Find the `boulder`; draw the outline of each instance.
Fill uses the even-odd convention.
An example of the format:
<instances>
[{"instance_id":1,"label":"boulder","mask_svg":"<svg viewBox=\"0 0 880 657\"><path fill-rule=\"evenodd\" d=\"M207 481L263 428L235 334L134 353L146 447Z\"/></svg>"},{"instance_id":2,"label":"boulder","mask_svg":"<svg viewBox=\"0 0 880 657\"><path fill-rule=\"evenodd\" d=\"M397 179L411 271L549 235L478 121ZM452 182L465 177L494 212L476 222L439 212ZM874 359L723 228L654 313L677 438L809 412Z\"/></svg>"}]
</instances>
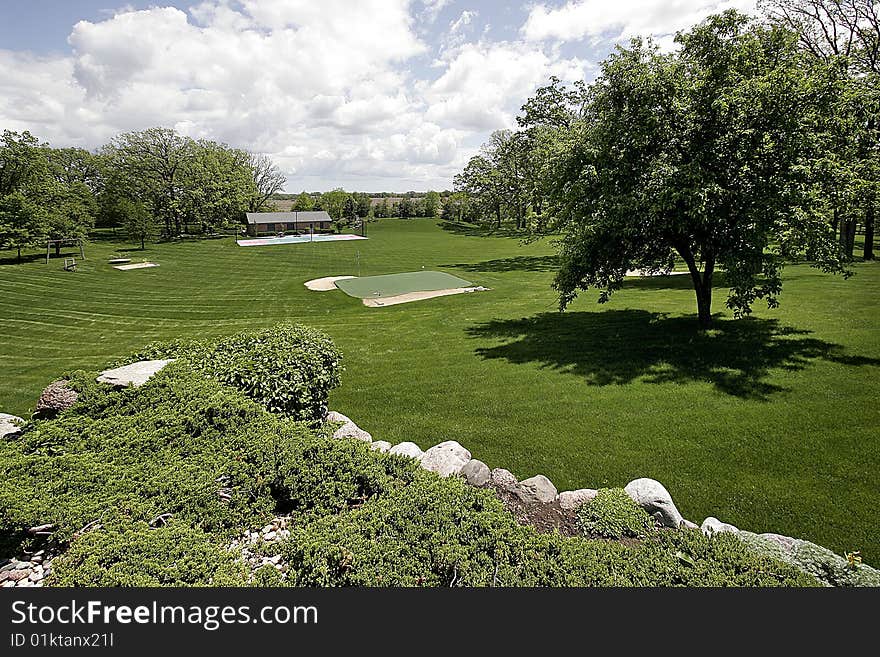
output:
<instances>
[{"instance_id":1,"label":"boulder","mask_svg":"<svg viewBox=\"0 0 880 657\"><path fill-rule=\"evenodd\" d=\"M50 419L55 417L62 412L74 405L78 397L78 393L69 386L69 382L65 380L59 380L52 383L43 390L37 402L34 413L34 417L41 419Z\"/></svg>"},{"instance_id":2,"label":"boulder","mask_svg":"<svg viewBox=\"0 0 880 657\"><path fill-rule=\"evenodd\" d=\"M625 487L625 491L636 503L666 526L678 528L684 519L677 509L669 493L661 483L649 478L641 478L632 481Z\"/></svg>"},{"instance_id":3,"label":"boulder","mask_svg":"<svg viewBox=\"0 0 880 657\"><path fill-rule=\"evenodd\" d=\"M0 412L0 439L8 437L12 437L20 433L21 427L25 424L25 420L17 416Z\"/></svg>"},{"instance_id":4,"label":"boulder","mask_svg":"<svg viewBox=\"0 0 880 657\"><path fill-rule=\"evenodd\" d=\"M681 522L680 527L682 527L691 530L700 530L700 526L693 522L684 518Z\"/></svg>"},{"instance_id":5,"label":"boulder","mask_svg":"<svg viewBox=\"0 0 880 657\"><path fill-rule=\"evenodd\" d=\"M354 438L368 443L372 441L372 435L359 427L353 422L349 421L335 431L332 437L337 439L346 438Z\"/></svg>"},{"instance_id":6,"label":"boulder","mask_svg":"<svg viewBox=\"0 0 880 657\"><path fill-rule=\"evenodd\" d=\"M487 465L481 461L476 459L472 459L465 464L460 473L460 474L470 485L478 487L486 485L489 481L491 476L490 471Z\"/></svg>"},{"instance_id":7,"label":"boulder","mask_svg":"<svg viewBox=\"0 0 880 657\"><path fill-rule=\"evenodd\" d=\"M515 486L513 490L518 497L523 501L529 503L541 503L545 504L555 501L558 494L557 489L548 478L543 475L537 475L520 482Z\"/></svg>"},{"instance_id":8,"label":"boulder","mask_svg":"<svg viewBox=\"0 0 880 657\"><path fill-rule=\"evenodd\" d=\"M508 470L501 468L496 468L491 471L491 480L493 484L501 488L510 488L516 485L518 481L516 477Z\"/></svg>"},{"instance_id":9,"label":"boulder","mask_svg":"<svg viewBox=\"0 0 880 657\"><path fill-rule=\"evenodd\" d=\"M763 533L758 536L763 539L780 547L784 552L791 553L797 552L795 551L805 542L799 539L773 533Z\"/></svg>"},{"instance_id":10,"label":"boulder","mask_svg":"<svg viewBox=\"0 0 880 657\"><path fill-rule=\"evenodd\" d=\"M436 473L442 477L446 477L460 473L463 468L471 459L471 453L455 441L445 441L427 450L421 461L421 466L425 469Z\"/></svg>"},{"instance_id":11,"label":"boulder","mask_svg":"<svg viewBox=\"0 0 880 657\"><path fill-rule=\"evenodd\" d=\"M392 447L389 451L390 454L397 454L406 456L421 461L424 455L421 449L414 442L402 442Z\"/></svg>"},{"instance_id":12,"label":"boulder","mask_svg":"<svg viewBox=\"0 0 880 657\"><path fill-rule=\"evenodd\" d=\"M336 423L337 422L346 423L353 422L350 418L338 412L334 411L329 411L325 417L325 422L332 423L330 422Z\"/></svg>"},{"instance_id":13,"label":"boulder","mask_svg":"<svg viewBox=\"0 0 880 657\"><path fill-rule=\"evenodd\" d=\"M729 533L738 534L739 530L737 527L721 521L714 517L707 517L703 522L700 527L703 533L709 536L716 533Z\"/></svg>"},{"instance_id":14,"label":"boulder","mask_svg":"<svg viewBox=\"0 0 880 657\"><path fill-rule=\"evenodd\" d=\"M141 361L120 367L103 371L97 378L97 381L119 387L129 387L127 386L139 387L145 383L153 376L174 360L167 359L165 360L151 360Z\"/></svg>"},{"instance_id":15,"label":"boulder","mask_svg":"<svg viewBox=\"0 0 880 657\"><path fill-rule=\"evenodd\" d=\"M584 504L590 501L596 497L599 492L595 489L579 489L572 491L565 491L556 496L561 508L567 510L575 510Z\"/></svg>"},{"instance_id":16,"label":"boulder","mask_svg":"<svg viewBox=\"0 0 880 657\"><path fill-rule=\"evenodd\" d=\"M370 448L382 452L388 452L392 447L390 442L386 441L376 441L371 444Z\"/></svg>"}]
</instances>

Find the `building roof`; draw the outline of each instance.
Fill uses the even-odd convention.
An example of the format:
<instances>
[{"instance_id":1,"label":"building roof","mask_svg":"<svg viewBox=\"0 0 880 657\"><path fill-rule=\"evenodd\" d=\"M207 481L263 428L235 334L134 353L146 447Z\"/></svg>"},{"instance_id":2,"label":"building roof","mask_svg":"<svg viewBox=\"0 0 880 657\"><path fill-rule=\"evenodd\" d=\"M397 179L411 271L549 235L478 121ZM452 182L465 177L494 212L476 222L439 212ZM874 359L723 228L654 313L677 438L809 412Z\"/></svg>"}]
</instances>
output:
<instances>
[{"instance_id":1,"label":"building roof","mask_svg":"<svg viewBox=\"0 0 880 657\"><path fill-rule=\"evenodd\" d=\"M326 211L320 210L318 211L274 212L250 213L246 213L247 223L251 224L278 223L308 223L331 222L332 220Z\"/></svg>"}]
</instances>

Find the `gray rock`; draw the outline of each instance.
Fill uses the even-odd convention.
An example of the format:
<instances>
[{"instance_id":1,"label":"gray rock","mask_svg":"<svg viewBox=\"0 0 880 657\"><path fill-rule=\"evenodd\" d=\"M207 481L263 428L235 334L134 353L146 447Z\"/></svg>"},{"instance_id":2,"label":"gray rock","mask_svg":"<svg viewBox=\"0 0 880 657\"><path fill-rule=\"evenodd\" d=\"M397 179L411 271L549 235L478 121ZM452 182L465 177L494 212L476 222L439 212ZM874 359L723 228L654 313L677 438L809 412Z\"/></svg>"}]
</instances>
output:
<instances>
[{"instance_id":1,"label":"gray rock","mask_svg":"<svg viewBox=\"0 0 880 657\"><path fill-rule=\"evenodd\" d=\"M501 468L496 468L491 471L491 480L493 484L501 488L513 488L518 482L517 478L508 470Z\"/></svg>"},{"instance_id":2,"label":"gray rock","mask_svg":"<svg viewBox=\"0 0 880 657\"><path fill-rule=\"evenodd\" d=\"M584 504L594 499L599 492L595 489L578 489L574 491L565 491L559 494L557 498L561 508L568 510L575 510Z\"/></svg>"},{"instance_id":3,"label":"gray rock","mask_svg":"<svg viewBox=\"0 0 880 657\"><path fill-rule=\"evenodd\" d=\"M370 448L382 452L388 452L392 447L390 442L386 441L376 441L371 444Z\"/></svg>"},{"instance_id":4,"label":"gray rock","mask_svg":"<svg viewBox=\"0 0 880 657\"><path fill-rule=\"evenodd\" d=\"M34 417L41 419L50 419L55 417L62 412L74 405L78 397L78 393L69 386L69 382L65 380L59 380L52 383L43 390L35 406Z\"/></svg>"},{"instance_id":5,"label":"gray rock","mask_svg":"<svg viewBox=\"0 0 880 657\"><path fill-rule=\"evenodd\" d=\"M389 451L390 454L397 454L406 456L421 461L425 453L413 442L402 442L392 447Z\"/></svg>"},{"instance_id":6,"label":"gray rock","mask_svg":"<svg viewBox=\"0 0 880 657\"><path fill-rule=\"evenodd\" d=\"M97 378L97 382L107 383L119 387L125 387L129 386L138 387L144 384L153 376L174 360L167 359L165 360L153 360L141 361L120 367L103 371Z\"/></svg>"},{"instance_id":7,"label":"gray rock","mask_svg":"<svg viewBox=\"0 0 880 657\"><path fill-rule=\"evenodd\" d=\"M21 429L20 428L25 424L25 420L17 416L0 412L0 439L10 437L11 438L20 433Z\"/></svg>"},{"instance_id":8,"label":"gray rock","mask_svg":"<svg viewBox=\"0 0 880 657\"><path fill-rule=\"evenodd\" d=\"M518 497L525 502L530 503L541 503L545 504L555 501L558 494L557 489L547 477L541 474L519 482L513 490Z\"/></svg>"},{"instance_id":9,"label":"gray rock","mask_svg":"<svg viewBox=\"0 0 880 657\"><path fill-rule=\"evenodd\" d=\"M338 412L334 411L331 411L326 414L325 419L326 422L337 422L346 423L353 422L350 418Z\"/></svg>"},{"instance_id":10,"label":"gray rock","mask_svg":"<svg viewBox=\"0 0 880 657\"><path fill-rule=\"evenodd\" d=\"M758 536L763 539L779 546L783 551L791 553L795 552L804 542L802 540L786 536L773 533L763 533Z\"/></svg>"},{"instance_id":11,"label":"gray rock","mask_svg":"<svg viewBox=\"0 0 880 657\"><path fill-rule=\"evenodd\" d=\"M680 527L682 527L691 530L699 530L700 526L693 522L684 518L681 522Z\"/></svg>"},{"instance_id":12,"label":"gray rock","mask_svg":"<svg viewBox=\"0 0 880 657\"><path fill-rule=\"evenodd\" d=\"M476 459L470 459L461 470L460 474L470 485L478 487L484 486L489 482L491 475L490 471L487 465L481 461Z\"/></svg>"},{"instance_id":13,"label":"gray rock","mask_svg":"<svg viewBox=\"0 0 880 657\"><path fill-rule=\"evenodd\" d=\"M640 506L647 512L652 515L664 525L677 528L681 525L683 518L677 509L669 493L661 483L649 478L642 478L631 481L625 488L626 493Z\"/></svg>"},{"instance_id":14,"label":"gray rock","mask_svg":"<svg viewBox=\"0 0 880 657\"><path fill-rule=\"evenodd\" d=\"M346 438L354 438L368 443L372 441L372 435L359 427L353 422L349 421L334 432L333 437L337 439Z\"/></svg>"},{"instance_id":15,"label":"gray rock","mask_svg":"<svg viewBox=\"0 0 880 657\"><path fill-rule=\"evenodd\" d=\"M436 473L442 477L447 477L459 473L471 458L471 453L455 441L445 441L427 450L421 461L421 466L425 469Z\"/></svg>"},{"instance_id":16,"label":"gray rock","mask_svg":"<svg viewBox=\"0 0 880 657\"><path fill-rule=\"evenodd\" d=\"M701 531L708 536L718 533L729 533L738 534L740 529L732 525L721 521L714 517L707 517L700 526Z\"/></svg>"}]
</instances>

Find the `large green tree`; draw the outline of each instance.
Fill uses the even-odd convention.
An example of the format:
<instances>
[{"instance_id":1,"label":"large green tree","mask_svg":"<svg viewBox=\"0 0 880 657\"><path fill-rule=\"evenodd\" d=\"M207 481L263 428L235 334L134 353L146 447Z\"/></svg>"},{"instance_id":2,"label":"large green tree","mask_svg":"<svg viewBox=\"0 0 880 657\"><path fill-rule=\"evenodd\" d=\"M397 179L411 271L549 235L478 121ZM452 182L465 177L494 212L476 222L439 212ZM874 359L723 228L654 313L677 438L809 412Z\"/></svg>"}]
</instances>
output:
<instances>
[{"instance_id":1,"label":"large green tree","mask_svg":"<svg viewBox=\"0 0 880 657\"><path fill-rule=\"evenodd\" d=\"M827 219L838 232L841 246L848 257L852 258L856 227L862 224L865 235L863 258L868 261L874 258L873 246L880 188L880 167L877 162L880 151L880 3L876 0L762 0L759 5L770 20L795 34L800 48L810 60L841 75L834 104L817 127L818 146L810 163L809 171L817 194L815 209L826 213Z\"/></svg>"},{"instance_id":2,"label":"large green tree","mask_svg":"<svg viewBox=\"0 0 880 657\"><path fill-rule=\"evenodd\" d=\"M163 224L166 235L171 236L181 234L183 217L182 208L187 167L196 154L196 145L192 139L178 134L172 129L157 127L138 132L125 133L114 138L104 150L113 183L113 196L123 197L144 202Z\"/></svg>"},{"instance_id":3,"label":"large green tree","mask_svg":"<svg viewBox=\"0 0 880 657\"><path fill-rule=\"evenodd\" d=\"M603 62L601 75L590 89L584 114L559 141L554 163L551 198L565 232L561 250L561 268L554 281L564 309L582 289L599 288L601 302L620 286L628 269L670 270L677 256L686 264L695 292L700 326L709 327L712 322L712 292L716 270L723 268L730 289L726 303L737 317L749 313L756 298L774 307L781 288L781 252L797 245L828 271L844 271L829 225L808 221L791 209L799 202L799 168L815 112L821 112L816 81L805 74L793 37L785 30L760 26L738 13L731 11L711 17L688 32L677 36L678 52L664 55L638 39Z\"/></svg>"},{"instance_id":4,"label":"large green tree","mask_svg":"<svg viewBox=\"0 0 880 657\"><path fill-rule=\"evenodd\" d=\"M47 218L45 209L46 193L50 181L45 154L39 140L28 132L18 133L6 129L0 137L0 248L16 248L20 259L21 250L44 242L47 232Z\"/></svg>"}]
</instances>

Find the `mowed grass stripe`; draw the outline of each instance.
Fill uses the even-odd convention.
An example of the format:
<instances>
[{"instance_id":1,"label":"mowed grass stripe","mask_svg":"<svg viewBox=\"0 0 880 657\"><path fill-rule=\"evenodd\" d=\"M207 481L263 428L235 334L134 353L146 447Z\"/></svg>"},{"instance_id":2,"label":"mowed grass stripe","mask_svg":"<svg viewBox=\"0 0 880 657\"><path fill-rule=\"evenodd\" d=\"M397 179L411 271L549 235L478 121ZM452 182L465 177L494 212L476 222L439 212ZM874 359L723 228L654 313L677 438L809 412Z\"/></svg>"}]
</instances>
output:
<instances>
[{"instance_id":1,"label":"mowed grass stripe","mask_svg":"<svg viewBox=\"0 0 880 657\"><path fill-rule=\"evenodd\" d=\"M802 536L841 551L861 549L869 564L880 560L880 533L876 521L876 492L880 487L880 411L876 402L880 343L876 323L880 294L880 265L856 265L856 276L846 282L799 265L786 268L782 307L772 312L757 305L753 319L734 323L723 310L724 282L716 289L719 329L714 337L700 337L695 330L693 293L685 276L661 280L628 279L608 304L598 307L592 294L576 301L566 314L558 314L551 284L555 259L549 242L521 245L516 238L483 235L469 229L444 230L431 220L384 220L370 227L370 241L242 249L229 240L153 245L125 256L159 262L159 269L119 272L106 265L106 258L130 246L102 239L87 246L87 259L78 273L61 272L61 261L0 265L0 411L27 415L43 386L67 369L98 368L147 342L160 339L209 337L294 319L329 332L344 353L343 386L333 393L331 406L353 417L379 440L412 440L425 448L447 439L458 440L492 467L506 467L522 478L541 472L562 488L621 485L638 476L656 477L671 490L684 515L696 521L711 514L744 528ZM329 275L368 276L423 269L449 272L492 291L371 310L341 292L310 292L303 282Z\"/></svg>"}]
</instances>

